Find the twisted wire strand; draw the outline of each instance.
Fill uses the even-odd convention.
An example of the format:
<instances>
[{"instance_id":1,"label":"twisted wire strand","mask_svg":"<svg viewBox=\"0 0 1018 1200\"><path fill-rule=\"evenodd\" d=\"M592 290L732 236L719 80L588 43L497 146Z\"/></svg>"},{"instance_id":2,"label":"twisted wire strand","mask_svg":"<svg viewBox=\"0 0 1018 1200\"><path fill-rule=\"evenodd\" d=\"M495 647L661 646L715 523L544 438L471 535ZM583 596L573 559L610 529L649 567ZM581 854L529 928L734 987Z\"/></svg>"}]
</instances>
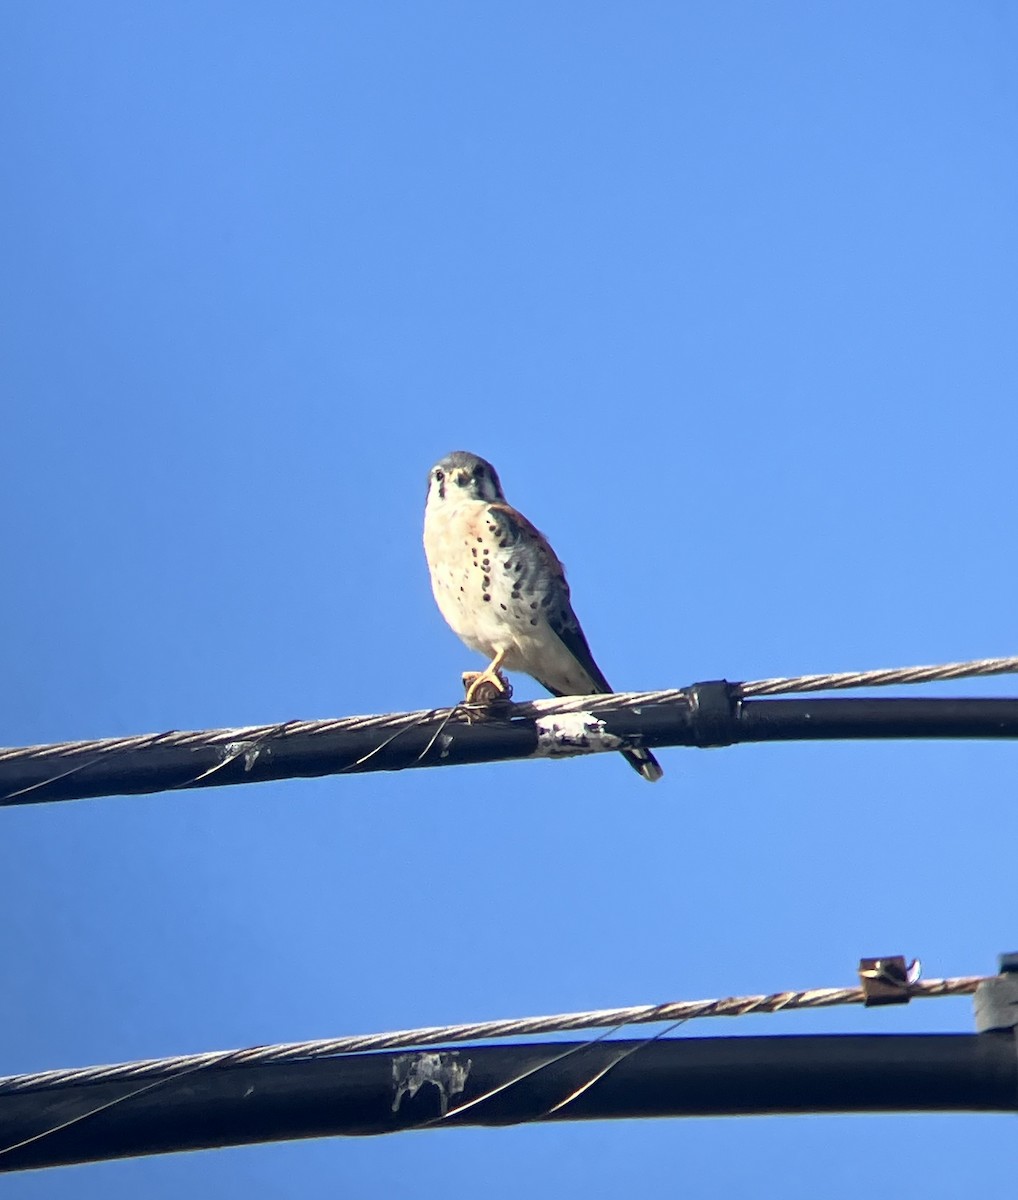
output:
<instances>
[{"instance_id":1,"label":"twisted wire strand","mask_svg":"<svg viewBox=\"0 0 1018 1200\"><path fill-rule=\"evenodd\" d=\"M470 720L469 707L461 703L450 708L313 720L294 720L266 725L193 731L171 731L155 734L5 748L0 748L0 763L43 757L101 756L151 747L170 748L194 748L221 745L235 758L252 746L271 739L369 730L384 734L427 722L461 723ZM747 697L837 689L914 684L1018 672L1018 656L925 666L768 679L732 684L737 694ZM511 705L511 717L538 718L578 712L592 712L683 702L688 694L686 689L666 689L657 691L566 697ZM71 774L90 765L91 760L76 763L64 774ZM32 786L41 787L62 775Z\"/></svg>"},{"instance_id":2,"label":"twisted wire strand","mask_svg":"<svg viewBox=\"0 0 1018 1200\"><path fill-rule=\"evenodd\" d=\"M821 690L906 684L910 685L972 677L982 677L1018 672L1018 657L999 657L935 665L844 673L799 676L795 678L774 678L738 684L739 692L745 697Z\"/></svg>"},{"instance_id":3,"label":"twisted wire strand","mask_svg":"<svg viewBox=\"0 0 1018 1200\"><path fill-rule=\"evenodd\" d=\"M862 987L817 989L639 1006L461 1024L261 1046L107 1065L0 1077L0 1095L47 1088L136 1080L214 1067L273 1064L374 1051L424 1047L468 1041L527 1036L633 1024L646 1024L725 1016L731 1017L801 1009L814 1009L865 1003L866 995ZM910 999L971 995L988 976L964 976L902 984L902 992Z\"/></svg>"}]
</instances>

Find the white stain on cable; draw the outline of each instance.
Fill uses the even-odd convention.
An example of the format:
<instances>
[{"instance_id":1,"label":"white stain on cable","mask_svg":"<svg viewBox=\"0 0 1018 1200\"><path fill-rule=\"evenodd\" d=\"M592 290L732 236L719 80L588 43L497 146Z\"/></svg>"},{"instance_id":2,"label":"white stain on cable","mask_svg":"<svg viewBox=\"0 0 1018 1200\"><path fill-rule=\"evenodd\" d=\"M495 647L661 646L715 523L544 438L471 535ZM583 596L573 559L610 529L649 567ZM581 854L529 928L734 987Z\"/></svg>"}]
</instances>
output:
<instances>
[{"instance_id":1,"label":"white stain on cable","mask_svg":"<svg viewBox=\"0 0 1018 1200\"><path fill-rule=\"evenodd\" d=\"M462 1093L471 1067L471 1059L461 1059L459 1052L417 1053L399 1055L394 1058L392 1066L395 1093L391 1108L394 1113L398 1111L404 1094L412 1099L425 1084L431 1084L439 1090L442 1116L446 1114L451 1098Z\"/></svg>"},{"instance_id":2,"label":"white stain on cable","mask_svg":"<svg viewBox=\"0 0 1018 1200\"><path fill-rule=\"evenodd\" d=\"M243 755L245 773L249 772L254 766L258 759L263 755L267 757L271 756L271 749L256 741L236 741L227 743L223 746L224 760L221 766Z\"/></svg>"},{"instance_id":3,"label":"white stain on cable","mask_svg":"<svg viewBox=\"0 0 1018 1200\"><path fill-rule=\"evenodd\" d=\"M536 756L556 757L586 751L615 751L626 745L622 738L607 732L604 722L592 713L583 711L538 718L535 722L537 737Z\"/></svg>"}]
</instances>

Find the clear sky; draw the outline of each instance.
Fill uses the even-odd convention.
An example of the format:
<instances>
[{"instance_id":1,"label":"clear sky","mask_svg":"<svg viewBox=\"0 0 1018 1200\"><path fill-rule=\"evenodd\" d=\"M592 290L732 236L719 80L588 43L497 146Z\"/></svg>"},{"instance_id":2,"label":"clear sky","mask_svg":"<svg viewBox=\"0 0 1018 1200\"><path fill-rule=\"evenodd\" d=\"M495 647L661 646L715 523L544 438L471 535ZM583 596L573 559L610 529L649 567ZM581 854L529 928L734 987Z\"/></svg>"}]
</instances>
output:
<instances>
[{"instance_id":1,"label":"clear sky","mask_svg":"<svg viewBox=\"0 0 1018 1200\"><path fill-rule=\"evenodd\" d=\"M453 701L476 658L445 628L431 598L419 536L427 467L450 449L472 449L496 463L510 499L553 538L596 657L620 690L1014 654L1018 579L1014 549L1018 350L1018 11L1008 3L261 3L8 1L0 15L2 504L6 567L0 597L0 742L13 744L423 708ZM664 781L650 788L613 756L97 800L0 811L0 1073L492 1017L850 983L860 954L920 955L930 976L992 972L998 952L1018 948L1013 745L914 742L663 751ZM532 1195L856 1197L867 1178L939 1198L1013 1183L1013 1118L948 1116L616 1122L295 1143L66 1169L5 1180L5 1196L36 1198ZM714 1024L703 1033L973 1029L968 1001ZM941 686L941 694L1009 695L1015 681Z\"/></svg>"}]
</instances>

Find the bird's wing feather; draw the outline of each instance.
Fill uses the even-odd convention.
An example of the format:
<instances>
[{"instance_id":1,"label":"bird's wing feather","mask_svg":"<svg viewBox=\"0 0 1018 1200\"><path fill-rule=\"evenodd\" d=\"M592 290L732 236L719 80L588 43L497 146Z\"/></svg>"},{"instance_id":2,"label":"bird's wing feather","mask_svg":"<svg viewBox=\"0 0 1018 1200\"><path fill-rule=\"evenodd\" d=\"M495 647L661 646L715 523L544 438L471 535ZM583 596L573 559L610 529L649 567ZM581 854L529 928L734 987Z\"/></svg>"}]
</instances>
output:
<instances>
[{"instance_id":1,"label":"bird's wing feather","mask_svg":"<svg viewBox=\"0 0 1018 1200\"><path fill-rule=\"evenodd\" d=\"M532 583L543 589L542 605L550 628L591 679L596 692L610 693L612 689L593 657L581 626L571 606L570 593L563 567L543 534L525 517L507 503L497 502L489 505L488 510L497 526L502 539L513 545L525 540L536 549L537 561L532 568L536 578ZM564 694L538 677L538 682L556 697Z\"/></svg>"}]
</instances>

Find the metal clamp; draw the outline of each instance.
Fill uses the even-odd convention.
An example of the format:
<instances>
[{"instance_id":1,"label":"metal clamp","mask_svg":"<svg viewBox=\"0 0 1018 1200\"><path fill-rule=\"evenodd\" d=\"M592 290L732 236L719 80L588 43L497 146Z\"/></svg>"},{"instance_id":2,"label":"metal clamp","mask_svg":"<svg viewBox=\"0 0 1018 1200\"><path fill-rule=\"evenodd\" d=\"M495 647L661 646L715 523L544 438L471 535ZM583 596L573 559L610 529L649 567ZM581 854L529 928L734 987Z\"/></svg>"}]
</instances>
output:
<instances>
[{"instance_id":1,"label":"metal clamp","mask_svg":"<svg viewBox=\"0 0 1018 1200\"><path fill-rule=\"evenodd\" d=\"M733 685L726 680L699 682L685 689L690 709L690 721L695 745L701 748L728 747L736 742L737 707L738 701L733 689Z\"/></svg>"},{"instance_id":2,"label":"metal clamp","mask_svg":"<svg viewBox=\"0 0 1018 1200\"><path fill-rule=\"evenodd\" d=\"M881 958L861 958L858 972L867 1007L892 1004L903 1004L909 1001L912 987L921 976L921 965L918 959L909 963L901 955Z\"/></svg>"},{"instance_id":3,"label":"metal clamp","mask_svg":"<svg viewBox=\"0 0 1018 1200\"><path fill-rule=\"evenodd\" d=\"M1018 953L1001 954L999 961L1000 974L979 984L974 997L974 1015L977 1032L982 1033L997 1030L1008 1030L1018 1028Z\"/></svg>"}]
</instances>

